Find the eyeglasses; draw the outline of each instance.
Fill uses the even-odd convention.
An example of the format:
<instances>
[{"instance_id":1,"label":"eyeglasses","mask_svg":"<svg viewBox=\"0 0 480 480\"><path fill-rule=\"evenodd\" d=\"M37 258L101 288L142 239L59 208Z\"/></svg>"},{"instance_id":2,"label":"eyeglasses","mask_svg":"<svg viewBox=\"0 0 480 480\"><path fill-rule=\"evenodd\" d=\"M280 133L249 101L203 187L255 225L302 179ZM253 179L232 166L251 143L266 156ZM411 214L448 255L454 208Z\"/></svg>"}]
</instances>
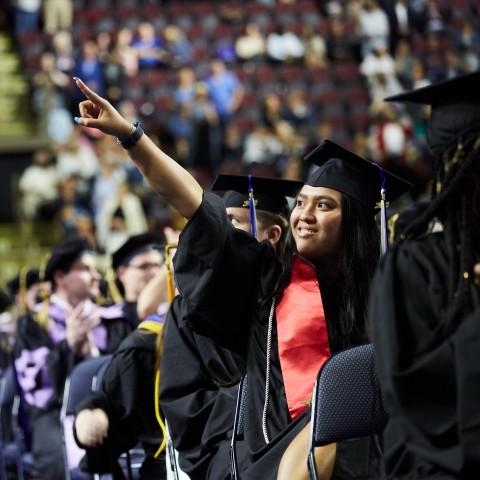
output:
<instances>
[{"instance_id":1,"label":"eyeglasses","mask_svg":"<svg viewBox=\"0 0 480 480\"><path fill-rule=\"evenodd\" d=\"M161 263L153 262L147 262L136 265L132 264L127 265L127 267L136 269L144 271L161 268L162 264Z\"/></svg>"}]
</instances>

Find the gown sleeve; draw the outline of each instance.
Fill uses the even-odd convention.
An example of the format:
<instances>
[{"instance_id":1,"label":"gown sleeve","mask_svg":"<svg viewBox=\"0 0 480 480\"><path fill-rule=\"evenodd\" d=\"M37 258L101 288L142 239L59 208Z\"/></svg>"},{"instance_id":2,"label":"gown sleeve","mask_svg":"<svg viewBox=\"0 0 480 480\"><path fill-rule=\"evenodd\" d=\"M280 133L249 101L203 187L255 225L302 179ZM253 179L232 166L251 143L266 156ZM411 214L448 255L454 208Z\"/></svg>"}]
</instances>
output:
<instances>
[{"instance_id":1,"label":"gown sleeve","mask_svg":"<svg viewBox=\"0 0 480 480\"><path fill-rule=\"evenodd\" d=\"M373 284L370 308L377 367L387 409L392 414L385 433L385 450L387 470L399 472L405 471L430 472L431 467L460 472L472 447L476 452L475 457L478 466L480 454L478 439L479 432L480 374L477 358L480 344L479 310L467 315L448 335L440 325L451 304L447 296L448 265L445 245L440 236L432 235L422 240L401 245L384 259Z\"/></svg>"},{"instance_id":2,"label":"gown sleeve","mask_svg":"<svg viewBox=\"0 0 480 480\"><path fill-rule=\"evenodd\" d=\"M185 303L185 316L190 327L198 333L212 338L221 345L243 354L247 344L251 320L257 303L259 270L264 252L272 249L268 244L258 242L248 234L233 227L226 214L225 208L220 197L205 191L202 203L180 236L179 247L174 259L176 285Z\"/></svg>"},{"instance_id":3,"label":"gown sleeve","mask_svg":"<svg viewBox=\"0 0 480 480\"><path fill-rule=\"evenodd\" d=\"M82 410L99 408L105 411L109 420L109 428L107 437L102 445L92 448L86 448L86 456L82 463L82 467L88 471L100 473L110 471L116 464L119 455L133 447L140 441L145 440L150 443L162 442L159 428L154 417L154 404L155 349L144 349L138 345L133 348L122 348L115 354L105 372L100 391L92 394L78 405L77 414ZM75 434L77 443L84 448L79 442ZM152 335L147 332L142 335Z\"/></svg>"},{"instance_id":4,"label":"gown sleeve","mask_svg":"<svg viewBox=\"0 0 480 480\"><path fill-rule=\"evenodd\" d=\"M169 311L163 343L163 352L161 368L160 396L162 408L168 421L170 433L175 447L179 452L182 470L192 478L206 478L206 471L221 442L227 440L233 424L237 386L227 386L237 383L244 368L242 359L218 347L210 338L195 334L186 325L182 327L178 317L182 314L181 297L176 297Z\"/></svg>"}]
</instances>

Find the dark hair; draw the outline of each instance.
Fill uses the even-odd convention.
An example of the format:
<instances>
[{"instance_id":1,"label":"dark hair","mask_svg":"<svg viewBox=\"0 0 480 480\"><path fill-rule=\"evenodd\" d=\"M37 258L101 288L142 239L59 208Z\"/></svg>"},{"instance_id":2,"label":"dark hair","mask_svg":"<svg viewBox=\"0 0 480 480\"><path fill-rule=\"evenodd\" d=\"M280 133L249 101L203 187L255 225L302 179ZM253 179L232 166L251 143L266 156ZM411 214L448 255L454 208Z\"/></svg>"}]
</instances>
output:
<instances>
[{"instance_id":1,"label":"dark hair","mask_svg":"<svg viewBox=\"0 0 480 480\"><path fill-rule=\"evenodd\" d=\"M449 269L448 287L449 303L449 309L442 322L444 333L448 333L458 320L477 303L477 299L473 297L475 291L472 287L473 275L473 250L472 245L474 214L474 199L477 187L475 180L477 176L475 171L480 160L480 138L478 132L466 136L446 152L444 157L436 160L433 173L433 182L432 201L421 216L405 228L404 239L414 239L422 235L431 220L438 218L442 223L446 240Z\"/></svg>"},{"instance_id":2,"label":"dark hair","mask_svg":"<svg viewBox=\"0 0 480 480\"><path fill-rule=\"evenodd\" d=\"M280 238L275 247L276 252L279 253L284 250L285 243L289 228L289 223L286 217L282 216L282 215L263 210L257 210L257 219L262 229L267 229L274 225L280 226L282 231Z\"/></svg>"},{"instance_id":3,"label":"dark hair","mask_svg":"<svg viewBox=\"0 0 480 480\"><path fill-rule=\"evenodd\" d=\"M341 227L342 233L340 274L338 282L339 304L338 321L332 323L329 332L329 338L333 344L342 348L367 341L367 308L371 281L378 262L380 250L380 232L372 212L355 199L343 193L342 198L342 222ZM281 258L282 270L275 294L279 298L290 281L292 264L296 248L291 231L289 230Z\"/></svg>"}]
</instances>

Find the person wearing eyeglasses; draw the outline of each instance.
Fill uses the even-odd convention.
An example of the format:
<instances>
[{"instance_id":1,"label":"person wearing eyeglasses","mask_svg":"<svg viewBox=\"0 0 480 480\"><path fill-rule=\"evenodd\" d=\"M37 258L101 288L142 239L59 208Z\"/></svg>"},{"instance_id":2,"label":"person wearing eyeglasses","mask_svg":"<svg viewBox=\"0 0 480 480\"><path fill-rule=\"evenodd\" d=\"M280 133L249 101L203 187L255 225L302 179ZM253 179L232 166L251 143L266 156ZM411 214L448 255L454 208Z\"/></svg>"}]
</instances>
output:
<instances>
[{"instance_id":1,"label":"person wearing eyeglasses","mask_svg":"<svg viewBox=\"0 0 480 480\"><path fill-rule=\"evenodd\" d=\"M163 246L165 241L162 235L151 233L130 236L112 255L111 266L116 278L114 283L110 277L110 286L115 292L112 296L122 310L132 330L136 328L139 322L139 317L137 309L137 302L142 291L153 278L161 275L166 276L166 271L163 256L158 247ZM166 301L166 298L159 301L159 305Z\"/></svg>"}]
</instances>

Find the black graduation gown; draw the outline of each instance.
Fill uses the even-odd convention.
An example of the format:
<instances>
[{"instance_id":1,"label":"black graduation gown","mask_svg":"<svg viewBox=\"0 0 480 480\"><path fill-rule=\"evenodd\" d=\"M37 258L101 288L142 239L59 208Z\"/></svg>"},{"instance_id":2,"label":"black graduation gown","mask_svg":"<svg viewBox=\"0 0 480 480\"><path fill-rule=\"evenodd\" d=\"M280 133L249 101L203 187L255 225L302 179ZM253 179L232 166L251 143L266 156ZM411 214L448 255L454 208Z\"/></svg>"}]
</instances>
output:
<instances>
[{"instance_id":1,"label":"black graduation gown","mask_svg":"<svg viewBox=\"0 0 480 480\"><path fill-rule=\"evenodd\" d=\"M480 465L480 366L478 360L480 345L480 312L478 308L463 320L447 338L438 325L449 309L447 286L448 273L447 248L443 233L436 233L398 246L390 252L384 260L375 278L370 307L377 366L387 408L392 415L384 434L386 466L388 477L394 479L479 479Z\"/></svg>"},{"instance_id":2,"label":"black graduation gown","mask_svg":"<svg viewBox=\"0 0 480 480\"><path fill-rule=\"evenodd\" d=\"M166 478L164 453L157 459L152 458L162 441L162 432L155 416L154 393L156 366L156 334L145 330L136 330L125 339L113 356L105 372L101 385L100 391L92 394L77 407L76 413L84 409L100 408L105 411L109 419L109 427L107 439L100 446L93 448L86 448L86 454L80 465L81 469L94 473L118 472L117 460L120 454L134 447L141 441L147 455L140 471L141 479L155 479L160 480Z\"/></svg>"},{"instance_id":3,"label":"black graduation gown","mask_svg":"<svg viewBox=\"0 0 480 480\"><path fill-rule=\"evenodd\" d=\"M288 409L278 351L277 334L274 320L271 343L270 398L268 406L266 423L271 442L266 444L262 430L262 413L264 405L268 323L272 292L279 273L279 265L269 242L259 243L248 234L233 227L228 219L221 198L205 191L202 203L181 234L179 247L174 259L176 285L185 302L185 317L188 324L197 333L209 336L222 346L239 354L245 359L248 378L248 391L245 424L245 440L250 466L242 471L241 477L250 480L276 478L279 463L285 449L310 419L307 411L292 422ZM367 478L370 471L371 442L354 442L363 446L351 449L352 442L339 446L336 465L335 478ZM361 449L364 454L356 456ZM261 302L266 297L269 301ZM351 456L345 451L352 451Z\"/></svg>"},{"instance_id":4,"label":"black graduation gown","mask_svg":"<svg viewBox=\"0 0 480 480\"><path fill-rule=\"evenodd\" d=\"M161 367L160 396L162 408L168 421L172 441L179 454L179 463L182 470L193 480L216 480L229 479L229 457L228 450L234 418L238 384L245 367L244 362L241 357L215 344L212 339L194 333L186 323L184 300L178 295L171 305L167 318L163 341L163 353Z\"/></svg>"},{"instance_id":5,"label":"black graduation gown","mask_svg":"<svg viewBox=\"0 0 480 480\"><path fill-rule=\"evenodd\" d=\"M65 381L71 370L84 359L71 350L65 338L65 312L61 306L51 302L47 309L50 319L47 330L41 327L31 314L21 317L17 323L16 341L14 348L14 363L18 380L27 405L32 433L32 448L35 466L41 478L56 480L65 478L61 441L62 435L59 415L62 401ZM94 342L101 353L111 353L117 348L129 330L120 310L111 308L101 308L101 323L93 335Z\"/></svg>"}]
</instances>

